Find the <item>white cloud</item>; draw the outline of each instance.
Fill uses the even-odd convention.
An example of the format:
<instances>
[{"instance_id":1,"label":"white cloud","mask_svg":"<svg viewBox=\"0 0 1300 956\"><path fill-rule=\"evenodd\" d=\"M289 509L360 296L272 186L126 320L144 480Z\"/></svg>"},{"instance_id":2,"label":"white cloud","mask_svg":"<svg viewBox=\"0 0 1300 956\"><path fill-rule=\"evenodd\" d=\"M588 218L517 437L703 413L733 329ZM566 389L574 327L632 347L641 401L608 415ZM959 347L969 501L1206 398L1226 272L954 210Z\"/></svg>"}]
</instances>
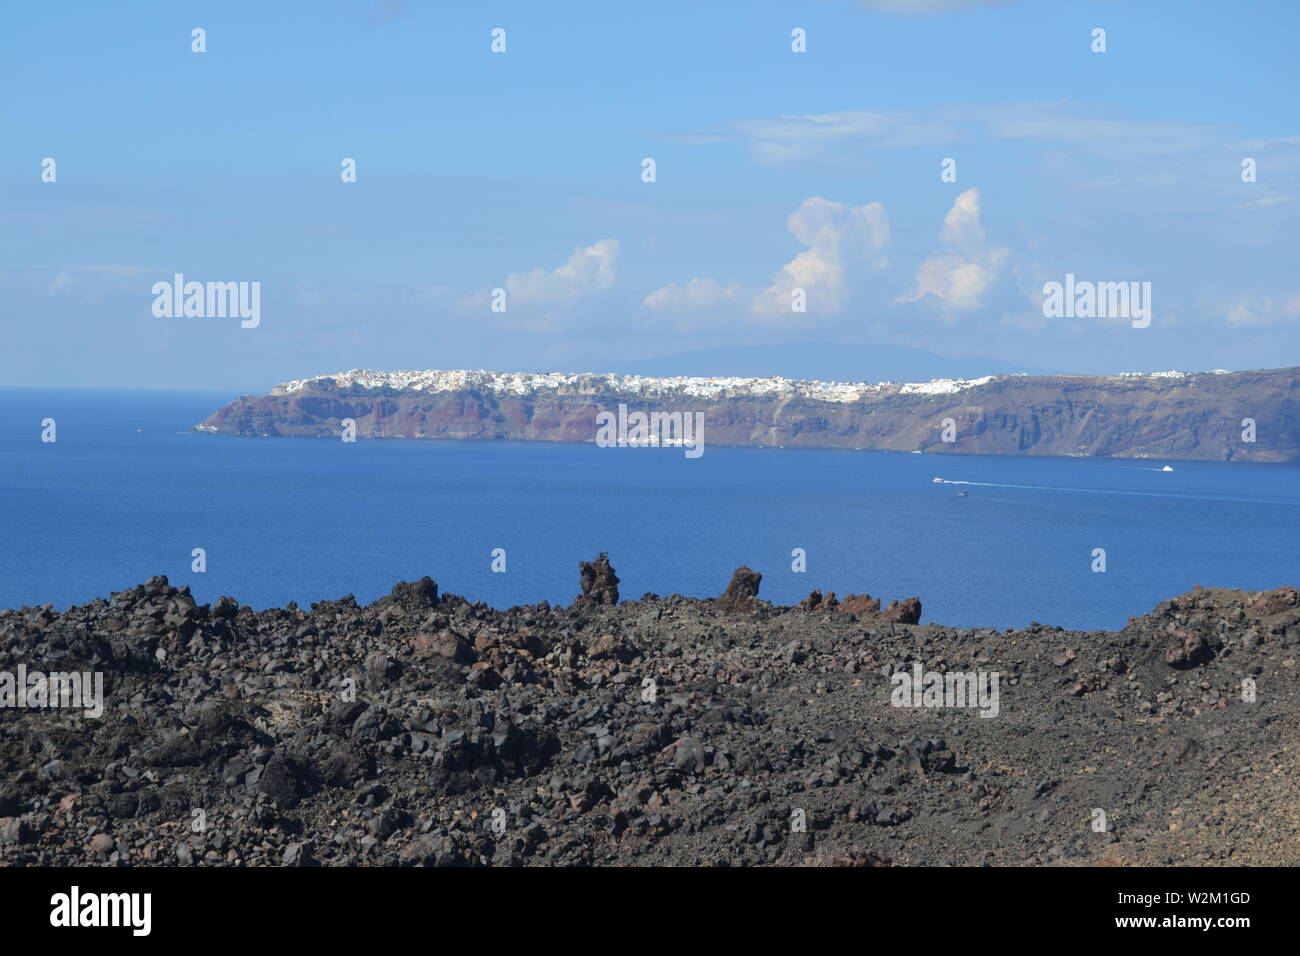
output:
<instances>
[{"instance_id":1,"label":"white cloud","mask_svg":"<svg viewBox=\"0 0 1300 956\"><path fill-rule=\"evenodd\" d=\"M1272 297L1250 293L1243 294L1226 307L1225 318L1228 325L1235 327L1272 324L1282 318L1291 319L1300 318L1300 289L1283 302L1277 304Z\"/></svg>"},{"instance_id":2,"label":"white cloud","mask_svg":"<svg viewBox=\"0 0 1300 956\"><path fill-rule=\"evenodd\" d=\"M710 278L694 278L685 284L672 283L649 294L642 303L643 308L658 311L672 312L697 310L717 307L738 301L742 295L740 285L723 285Z\"/></svg>"},{"instance_id":3,"label":"white cloud","mask_svg":"<svg viewBox=\"0 0 1300 956\"><path fill-rule=\"evenodd\" d=\"M877 202L855 207L820 197L811 197L799 205L787 218L787 229L806 248L782 267L767 286L759 291L705 277L695 277L684 284L671 283L647 295L641 304L644 310L676 316L679 327L695 328L698 314L709 310L711 323L737 321L746 313L770 320L806 321L810 315L828 317L841 312L849 300L854 277L860 270L881 270L889 265L885 252L891 241L891 228L885 207ZM794 312L794 289L803 289L806 312Z\"/></svg>"},{"instance_id":4,"label":"white cloud","mask_svg":"<svg viewBox=\"0 0 1300 956\"><path fill-rule=\"evenodd\" d=\"M895 301L915 302L931 294L940 300L945 311L967 311L983 306L985 295L1010 259L1009 250L991 243L981 222L980 194L977 188L960 193L945 218L939 239L942 250L927 258L918 269L914 288Z\"/></svg>"},{"instance_id":5,"label":"white cloud","mask_svg":"<svg viewBox=\"0 0 1300 956\"><path fill-rule=\"evenodd\" d=\"M736 141L746 143L759 163L778 166L812 161L860 164L862 150L946 145L982 140L1021 141L1067 146L1119 166L1147 168L1154 157L1213 151L1233 144L1225 130L1210 125L1101 115L1098 111L1063 101L1020 101L988 104L972 104L929 110L889 109L853 109L817 114L790 114L737 120L677 137L696 144Z\"/></svg>"},{"instance_id":6,"label":"white cloud","mask_svg":"<svg viewBox=\"0 0 1300 956\"><path fill-rule=\"evenodd\" d=\"M1259 138L1247 140L1242 143L1243 147L1248 149L1257 150L1268 149L1279 146L1300 146L1300 135L1285 137Z\"/></svg>"},{"instance_id":7,"label":"white cloud","mask_svg":"<svg viewBox=\"0 0 1300 956\"><path fill-rule=\"evenodd\" d=\"M1294 201L1297 197L1290 195L1274 195L1240 203L1241 208L1252 209L1259 209L1266 208L1283 203Z\"/></svg>"},{"instance_id":8,"label":"white cloud","mask_svg":"<svg viewBox=\"0 0 1300 956\"><path fill-rule=\"evenodd\" d=\"M763 164L776 166L834 157L837 148L900 148L937 145L963 138L965 133L958 125L939 119L926 118L899 111L875 110L849 110L822 114L788 115L735 121L720 130L695 137L696 142L742 140L748 144L756 160Z\"/></svg>"},{"instance_id":9,"label":"white cloud","mask_svg":"<svg viewBox=\"0 0 1300 956\"><path fill-rule=\"evenodd\" d=\"M1022 140L1066 145L1113 159L1159 156L1220 147L1227 141L1223 131L1209 125L1146 119L1112 118L1060 101L1027 101L1023 102L969 106L946 110L942 116L954 122L980 123L986 135L997 140Z\"/></svg>"},{"instance_id":10,"label":"white cloud","mask_svg":"<svg viewBox=\"0 0 1300 956\"><path fill-rule=\"evenodd\" d=\"M617 239L605 238L585 247L578 247L564 264L552 270L538 268L525 273L511 273L505 280L508 308L545 308L569 304L591 293L608 288L613 284L616 274L616 263L620 247Z\"/></svg>"},{"instance_id":11,"label":"white cloud","mask_svg":"<svg viewBox=\"0 0 1300 956\"><path fill-rule=\"evenodd\" d=\"M963 192L957 197L952 208L946 216L939 238L942 243L964 250L976 249L986 243L986 234L980 219L980 194L978 189L970 189Z\"/></svg>"},{"instance_id":12,"label":"white cloud","mask_svg":"<svg viewBox=\"0 0 1300 956\"><path fill-rule=\"evenodd\" d=\"M792 312L792 291L798 287L806 291L808 312L830 314L839 312L847 300L848 269L860 263L878 268L888 265L882 254L890 240L890 226L885 208L879 202L853 208L819 197L811 197L791 213L787 223L790 232L809 248L785 265L767 288L753 300L754 313L775 317L789 317L798 314Z\"/></svg>"},{"instance_id":13,"label":"white cloud","mask_svg":"<svg viewBox=\"0 0 1300 956\"><path fill-rule=\"evenodd\" d=\"M1228 305L1225 316L1228 326L1238 326L1264 324L1272 320L1273 314L1273 302L1269 297L1256 295L1247 293Z\"/></svg>"}]
</instances>

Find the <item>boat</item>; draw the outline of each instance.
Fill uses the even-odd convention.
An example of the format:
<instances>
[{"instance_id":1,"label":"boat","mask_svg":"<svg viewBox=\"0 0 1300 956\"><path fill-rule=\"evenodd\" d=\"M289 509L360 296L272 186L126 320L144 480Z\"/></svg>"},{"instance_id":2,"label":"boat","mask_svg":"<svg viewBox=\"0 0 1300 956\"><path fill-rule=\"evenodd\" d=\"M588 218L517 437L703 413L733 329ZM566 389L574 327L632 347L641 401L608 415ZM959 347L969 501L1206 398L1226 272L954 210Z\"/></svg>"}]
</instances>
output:
<instances>
[{"instance_id":1,"label":"boat","mask_svg":"<svg viewBox=\"0 0 1300 956\"><path fill-rule=\"evenodd\" d=\"M1160 470L1163 472L1171 472L1174 470L1171 466L1167 465Z\"/></svg>"},{"instance_id":2,"label":"boat","mask_svg":"<svg viewBox=\"0 0 1300 956\"><path fill-rule=\"evenodd\" d=\"M939 477L934 477L932 480L933 483L944 483L944 479L943 479Z\"/></svg>"},{"instance_id":3,"label":"boat","mask_svg":"<svg viewBox=\"0 0 1300 956\"><path fill-rule=\"evenodd\" d=\"M956 494L956 496L968 496L968 492L964 490L959 490Z\"/></svg>"}]
</instances>

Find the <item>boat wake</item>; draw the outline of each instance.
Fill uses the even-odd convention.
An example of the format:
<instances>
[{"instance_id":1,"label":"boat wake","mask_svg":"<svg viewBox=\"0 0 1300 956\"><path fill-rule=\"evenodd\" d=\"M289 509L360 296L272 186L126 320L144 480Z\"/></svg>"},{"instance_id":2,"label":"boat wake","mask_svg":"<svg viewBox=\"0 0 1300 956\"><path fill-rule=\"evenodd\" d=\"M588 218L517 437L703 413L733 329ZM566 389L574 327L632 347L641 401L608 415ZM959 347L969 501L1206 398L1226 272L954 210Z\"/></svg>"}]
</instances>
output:
<instances>
[{"instance_id":1,"label":"boat wake","mask_svg":"<svg viewBox=\"0 0 1300 956\"><path fill-rule=\"evenodd\" d=\"M1107 488L1084 488L989 482L944 479L936 477L933 482L949 485L998 488L1018 490L1086 494L1139 496L1146 497L1173 498L1191 500L1233 502L1253 504L1270 504L1296 506L1297 502L1293 500L1206 494L1193 494L1163 491L1149 491ZM1151 469L1157 471L1162 469Z\"/></svg>"}]
</instances>

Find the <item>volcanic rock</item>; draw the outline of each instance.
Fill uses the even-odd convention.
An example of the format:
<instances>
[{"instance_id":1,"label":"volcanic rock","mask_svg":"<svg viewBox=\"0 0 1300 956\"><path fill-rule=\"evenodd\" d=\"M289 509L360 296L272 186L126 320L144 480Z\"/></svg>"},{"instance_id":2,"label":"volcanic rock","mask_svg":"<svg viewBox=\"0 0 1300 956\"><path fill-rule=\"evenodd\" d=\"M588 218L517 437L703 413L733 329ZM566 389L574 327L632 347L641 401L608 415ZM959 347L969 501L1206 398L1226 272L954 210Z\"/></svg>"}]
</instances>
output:
<instances>
[{"instance_id":1,"label":"volcanic rock","mask_svg":"<svg viewBox=\"0 0 1300 956\"><path fill-rule=\"evenodd\" d=\"M579 562L581 594L578 600L597 604L616 605L619 599L618 584L619 580L610 564L607 553L602 552L595 562Z\"/></svg>"},{"instance_id":2,"label":"volcanic rock","mask_svg":"<svg viewBox=\"0 0 1300 956\"><path fill-rule=\"evenodd\" d=\"M1212 653L1210 646L1203 636L1174 628L1171 633L1176 640L1166 649L1166 660L1171 667L1182 669L1194 667L1207 659Z\"/></svg>"},{"instance_id":3,"label":"volcanic rock","mask_svg":"<svg viewBox=\"0 0 1300 956\"><path fill-rule=\"evenodd\" d=\"M725 612L740 612L753 610L756 606L756 598L759 591L762 575L742 564L734 572L724 593L715 599L715 606Z\"/></svg>"},{"instance_id":4,"label":"volcanic rock","mask_svg":"<svg viewBox=\"0 0 1300 956\"><path fill-rule=\"evenodd\" d=\"M0 610L0 669L103 670L107 700L100 719L40 708L0 708L0 866L107 865L361 866L1017 865L1041 863L1300 865L1300 821L1294 813L1300 727L1300 590L1251 592L1203 587L1171 599L1117 631L959 629L887 618L919 618L919 602L851 598L852 613L807 613L839 607L828 594L789 608L758 599L760 576L742 565L721 598L654 597L608 605L596 597L567 608L543 604L497 610L415 581L364 607L351 598L255 611L228 598L207 609L161 578L82 606ZM894 679L915 669L946 679L938 701L897 694ZM190 623L191 640L163 656L156 652ZM1087 826L1099 807L1110 821L1104 834ZM199 810L207 829L190 831Z\"/></svg>"}]
</instances>

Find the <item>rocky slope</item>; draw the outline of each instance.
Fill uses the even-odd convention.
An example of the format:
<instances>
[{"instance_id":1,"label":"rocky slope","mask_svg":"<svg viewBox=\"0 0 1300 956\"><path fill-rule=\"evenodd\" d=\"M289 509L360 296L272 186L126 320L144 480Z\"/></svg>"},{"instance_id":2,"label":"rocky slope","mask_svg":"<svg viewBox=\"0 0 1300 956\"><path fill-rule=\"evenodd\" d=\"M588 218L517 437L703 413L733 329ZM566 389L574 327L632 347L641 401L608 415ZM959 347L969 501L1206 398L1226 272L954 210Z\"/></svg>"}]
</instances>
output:
<instances>
[{"instance_id":1,"label":"rocky slope","mask_svg":"<svg viewBox=\"0 0 1300 956\"><path fill-rule=\"evenodd\" d=\"M741 567L718 600L647 596L619 603L618 578L604 557L581 567L582 594L570 607L530 606L498 611L443 593L427 577L362 608L351 598L255 612L226 597L203 606L162 578L60 614L47 607L0 611L0 669L99 670L106 675L106 707L99 720L48 710L0 709L0 865L710 865L1297 864L1300 860L1300 799L1296 792L1300 591L1197 590L1165 603L1119 632L1078 633L1040 626L1002 633L920 624L920 603L813 595L800 607L773 607L760 598L761 575ZM997 714L986 718L970 707L895 707L890 676L923 669L1000 674Z\"/></svg>"},{"instance_id":2,"label":"rocky slope","mask_svg":"<svg viewBox=\"0 0 1300 956\"><path fill-rule=\"evenodd\" d=\"M914 384L835 384L767 379L659 379L605 375L532 375L479 372L355 372L285 383L263 397L243 396L216 412L198 428L226 434L339 437L344 419L354 419L357 437L512 439L581 442L596 439L598 414L625 404L630 411L704 413L705 444L859 448L940 453L1056 455L1281 462L1300 460L1300 367L1265 371L1109 376L1005 376ZM1245 418L1255 422L1253 440L1244 438ZM948 419L951 441L944 441Z\"/></svg>"}]
</instances>

